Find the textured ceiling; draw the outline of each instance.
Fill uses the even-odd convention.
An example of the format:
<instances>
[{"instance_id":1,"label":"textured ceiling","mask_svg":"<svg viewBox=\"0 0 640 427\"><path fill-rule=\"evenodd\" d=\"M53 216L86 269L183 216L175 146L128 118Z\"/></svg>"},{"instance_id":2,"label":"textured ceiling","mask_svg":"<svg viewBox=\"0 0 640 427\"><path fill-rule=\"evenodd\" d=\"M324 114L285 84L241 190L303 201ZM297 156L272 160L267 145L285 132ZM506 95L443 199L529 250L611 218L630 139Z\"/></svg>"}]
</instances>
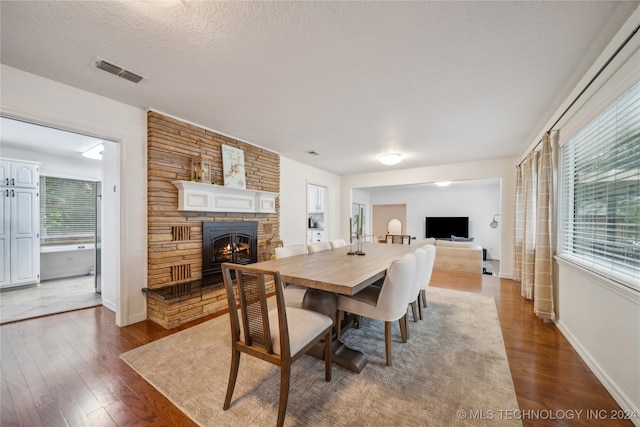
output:
<instances>
[{"instance_id":1,"label":"textured ceiling","mask_svg":"<svg viewBox=\"0 0 640 427\"><path fill-rule=\"evenodd\" d=\"M91 2L1 1L1 63L142 108L151 108L275 151L287 157L340 175L518 155L525 150L634 9L639 2L592 1L442 2L241 2L177 1L131 2L97 1ZM98 56L148 78L137 85L94 68ZM380 153L399 150L407 157L397 166L381 166L375 159ZM321 156L306 155L307 150L316 150Z\"/></svg>"}]
</instances>

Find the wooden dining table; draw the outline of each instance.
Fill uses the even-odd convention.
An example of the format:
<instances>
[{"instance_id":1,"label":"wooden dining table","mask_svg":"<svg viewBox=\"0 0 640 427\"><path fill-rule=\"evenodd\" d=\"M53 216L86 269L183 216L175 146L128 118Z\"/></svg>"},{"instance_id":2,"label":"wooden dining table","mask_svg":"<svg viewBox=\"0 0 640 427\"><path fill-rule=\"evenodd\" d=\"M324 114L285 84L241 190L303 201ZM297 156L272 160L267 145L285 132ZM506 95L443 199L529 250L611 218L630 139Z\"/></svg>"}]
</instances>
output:
<instances>
[{"instance_id":1,"label":"wooden dining table","mask_svg":"<svg viewBox=\"0 0 640 427\"><path fill-rule=\"evenodd\" d=\"M384 278L391 262L421 247L420 242L410 244L364 243L361 248L365 255L349 255L350 246L284 258L258 262L255 266L268 271L279 272L284 283L301 285L308 288L303 301L303 307L323 313L335 320L337 319L337 295L353 295L368 286ZM360 352L349 348L336 337L333 344L334 351L333 358L334 362L355 372L360 372L366 364L366 357ZM322 352L319 348L319 353L314 355L322 357Z\"/></svg>"}]
</instances>

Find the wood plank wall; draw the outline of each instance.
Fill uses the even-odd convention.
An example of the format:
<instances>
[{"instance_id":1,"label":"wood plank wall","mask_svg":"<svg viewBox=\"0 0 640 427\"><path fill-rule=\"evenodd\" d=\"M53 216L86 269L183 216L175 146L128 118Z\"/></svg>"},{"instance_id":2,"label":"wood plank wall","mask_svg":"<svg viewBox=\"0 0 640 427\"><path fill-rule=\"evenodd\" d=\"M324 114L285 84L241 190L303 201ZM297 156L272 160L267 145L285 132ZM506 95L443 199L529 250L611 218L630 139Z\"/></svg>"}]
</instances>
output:
<instances>
[{"instance_id":1,"label":"wood plank wall","mask_svg":"<svg viewBox=\"0 0 640 427\"><path fill-rule=\"evenodd\" d=\"M223 184L221 148L222 143L244 150L247 188L279 193L280 171L280 156L256 146L245 143L155 112L149 111L148 116L148 288L155 289L202 278L202 221L258 221L258 255L260 260L267 240L272 235L265 235L263 225L267 223L272 224L274 234L279 236L279 199L276 199L276 214L207 213L178 211L178 191L171 182L175 180L190 180L191 157L203 154L212 159L212 181ZM190 296L167 301L148 294L148 318L166 328L172 328L189 321L226 309L226 296L223 287L203 292L201 296Z\"/></svg>"}]
</instances>

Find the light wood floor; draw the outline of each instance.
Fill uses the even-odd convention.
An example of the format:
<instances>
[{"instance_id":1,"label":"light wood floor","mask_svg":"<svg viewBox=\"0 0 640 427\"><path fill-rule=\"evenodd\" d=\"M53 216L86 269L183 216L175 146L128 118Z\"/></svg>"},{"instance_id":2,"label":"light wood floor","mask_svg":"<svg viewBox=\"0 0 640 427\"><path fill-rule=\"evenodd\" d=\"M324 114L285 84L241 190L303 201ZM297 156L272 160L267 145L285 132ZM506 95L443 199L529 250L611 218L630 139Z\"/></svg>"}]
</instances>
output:
<instances>
[{"instance_id":1,"label":"light wood floor","mask_svg":"<svg viewBox=\"0 0 640 427\"><path fill-rule=\"evenodd\" d=\"M27 319L55 313L59 313L77 309L96 306L102 303L101 295L95 292L95 276L88 275L43 281L38 285L3 289L0 293L0 324L14 321Z\"/></svg>"},{"instance_id":2,"label":"light wood floor","mask_svg":"<svg viewBox=\"0 0 640 427\"><path fill-rule=\"evenodd\" d=\"M186 416L123 362L118 358L121 353L193 325L185 325L170 331L148 321L122 328L115 327L114 313L102 307L98 307L9 324L1 326L1 426L8 426L188 426L195 425ZM435 271L431 286L481 293L495 296L510 367L518 400L521 410L601 410L609 412L620 408L553 324L540 321L532 313L532 304L520 297L519 287L515 282L486 275L479 277L445 274ZM523 420L525 426L551 426L604 425L602 420L587 419L584 414L580 419L543 421ZM607 420L606 426L632 426L632 422ZM222 402L210 402L215 406L222 407Z\"/></svg>"}]
</instances>

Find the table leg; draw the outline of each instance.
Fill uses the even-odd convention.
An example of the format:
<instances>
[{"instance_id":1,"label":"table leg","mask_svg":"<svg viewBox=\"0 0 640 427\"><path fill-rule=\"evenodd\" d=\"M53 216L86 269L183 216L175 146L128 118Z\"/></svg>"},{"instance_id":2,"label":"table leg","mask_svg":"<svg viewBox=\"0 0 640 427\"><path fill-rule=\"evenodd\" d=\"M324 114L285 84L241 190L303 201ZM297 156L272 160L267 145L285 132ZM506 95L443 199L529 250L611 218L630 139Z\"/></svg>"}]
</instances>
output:
<instances>
[{"instance_id":1,"label":"table leg","mask_svg":"<svg viewBox=\"0 0 640 427\"><path fill-rule=\"evenodd\" d=\"M308 289L305 294L302 304L303 308L322 313L333 319L334 323L334 334L332 340L333 357L333 362L354 372L359 373L363 369L367 362L365 355L361 352L347 347L336 335L336 330L335 326L337 317L337 299L335 293L312 289ZM317 345L306 353L321 359L324 357L322 345Z\"/></svg>"}]
</instances>

